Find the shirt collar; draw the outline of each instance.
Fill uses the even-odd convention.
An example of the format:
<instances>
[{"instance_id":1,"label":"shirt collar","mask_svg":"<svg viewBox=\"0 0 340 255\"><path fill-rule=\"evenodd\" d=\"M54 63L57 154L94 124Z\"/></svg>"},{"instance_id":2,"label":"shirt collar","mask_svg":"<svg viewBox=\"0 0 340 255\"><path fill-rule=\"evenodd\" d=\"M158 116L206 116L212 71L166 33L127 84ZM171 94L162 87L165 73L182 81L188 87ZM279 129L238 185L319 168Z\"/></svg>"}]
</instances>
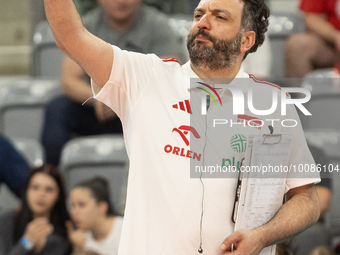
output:
<instances>
[{"instance_id":1,"label":"shirt collar","mask_svg":"<svg viewBox=\"0 0 340 255\"><path fill-rule=\"evenodd\" d=\"M188 79L186 83L187 89L190 89L190 78L197 78L199 79L198 75L192 70L191 66L191 62L189 61L182 66L183 70L183 72ZM239 71L235 77L236 78L249 78L249 76L244 70L242 66L241 67L239 70ZM245 87L244 89L242 85L241 88L242 90L246 89ZM199 86L198 82L195 86Z\"/></svg>"}]
</instances>

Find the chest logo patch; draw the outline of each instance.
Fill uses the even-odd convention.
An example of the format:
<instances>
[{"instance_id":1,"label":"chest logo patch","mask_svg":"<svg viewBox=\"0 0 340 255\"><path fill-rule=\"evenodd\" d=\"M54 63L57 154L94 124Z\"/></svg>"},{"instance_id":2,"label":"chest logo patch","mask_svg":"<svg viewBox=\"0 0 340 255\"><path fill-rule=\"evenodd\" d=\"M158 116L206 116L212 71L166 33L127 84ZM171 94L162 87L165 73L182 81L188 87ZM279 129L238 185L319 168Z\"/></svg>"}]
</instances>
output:
<instances>
[{"instance_id":1,"label":"chest logo patch","mask_svg":"<svg viewBox=\"0 0 340 255\"><path fill-rule=\"evenodd\" d=\"M244 135L240 134L236 134L230 139L230 143L231 147L235 152L242 153L246 151L247 141L247 139Z\"/></svg>"}]
</instances>

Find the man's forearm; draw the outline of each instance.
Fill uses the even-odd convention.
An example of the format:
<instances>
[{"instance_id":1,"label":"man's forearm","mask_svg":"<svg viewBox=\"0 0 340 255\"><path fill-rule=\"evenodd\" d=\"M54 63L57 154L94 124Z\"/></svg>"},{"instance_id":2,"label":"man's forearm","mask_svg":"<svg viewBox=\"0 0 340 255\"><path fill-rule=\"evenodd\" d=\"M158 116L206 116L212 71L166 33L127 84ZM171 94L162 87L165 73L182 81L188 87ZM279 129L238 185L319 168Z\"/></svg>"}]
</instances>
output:
<instances>
[{"instance_id":1,"label":"man's forearm","mask_svg":"<svg viewBox=\"0 0 340 255\"><path fill-rule=\"evenodd\" d=\"M44 0L45 10L48 21L56 41L57 45L64 51L72 51L72 47L76 47L77 39L77 35L80 35L84 29L81 18L72 0Z\"/></svg>"},{"instance_id":2,"label":"man's forearm","mask_svg":"<svg viewBox=\"0 0 340 255\"><path fill-rule=\"evenodd\" d=\"M264 247L277 243L283 240L293 236L301 232L312 225L318 220L320 213L318 197L314 187L315 186L309 185L294 189L292 196L280 209L274 217L267 223L253 230L255 232L258 234L264 245Z\"/></svg>"}]
</instances>

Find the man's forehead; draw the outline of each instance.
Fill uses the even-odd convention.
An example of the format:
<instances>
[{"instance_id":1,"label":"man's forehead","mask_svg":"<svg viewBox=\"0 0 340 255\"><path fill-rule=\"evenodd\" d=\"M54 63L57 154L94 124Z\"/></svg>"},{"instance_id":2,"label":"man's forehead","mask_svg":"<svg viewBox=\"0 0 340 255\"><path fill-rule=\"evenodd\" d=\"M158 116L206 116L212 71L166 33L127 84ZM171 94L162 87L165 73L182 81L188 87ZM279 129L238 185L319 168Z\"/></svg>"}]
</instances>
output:
<instances>
[{"instance_id":1,"label":"man's forehead","mask_svg":"<svg viewBox=\"0 0 340 255\"><path fill-rule=\"evenodd\" d=\"M201 0L198 5L197 8L200 9L206 9L210 10L221 9L229 9L240 8L242 9L244 4L243 0Z\"/></svg>"}]
</instances>

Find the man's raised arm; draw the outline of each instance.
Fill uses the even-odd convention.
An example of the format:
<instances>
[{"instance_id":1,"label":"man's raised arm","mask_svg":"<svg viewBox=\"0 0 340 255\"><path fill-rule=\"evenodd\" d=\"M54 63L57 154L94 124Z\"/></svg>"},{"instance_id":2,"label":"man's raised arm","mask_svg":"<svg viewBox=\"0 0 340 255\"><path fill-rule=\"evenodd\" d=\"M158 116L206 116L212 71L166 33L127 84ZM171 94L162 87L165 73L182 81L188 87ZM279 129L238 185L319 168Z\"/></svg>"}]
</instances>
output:
<instances>
[{"instance_id":1,"label":"man's raised arm","mask_svg":"<svg viewBox=\"0 0 340 255\"><path fill-rule=\"evenodd\" d=\"M57 44L59 48L65 52L69 57L79 64L92 79L101 87L108 81L112 67L113 59L113 51L110 45L87 31L83 25L82 21L72 0L44 0L46 15Z\"/></svg>"}]
</instances>

